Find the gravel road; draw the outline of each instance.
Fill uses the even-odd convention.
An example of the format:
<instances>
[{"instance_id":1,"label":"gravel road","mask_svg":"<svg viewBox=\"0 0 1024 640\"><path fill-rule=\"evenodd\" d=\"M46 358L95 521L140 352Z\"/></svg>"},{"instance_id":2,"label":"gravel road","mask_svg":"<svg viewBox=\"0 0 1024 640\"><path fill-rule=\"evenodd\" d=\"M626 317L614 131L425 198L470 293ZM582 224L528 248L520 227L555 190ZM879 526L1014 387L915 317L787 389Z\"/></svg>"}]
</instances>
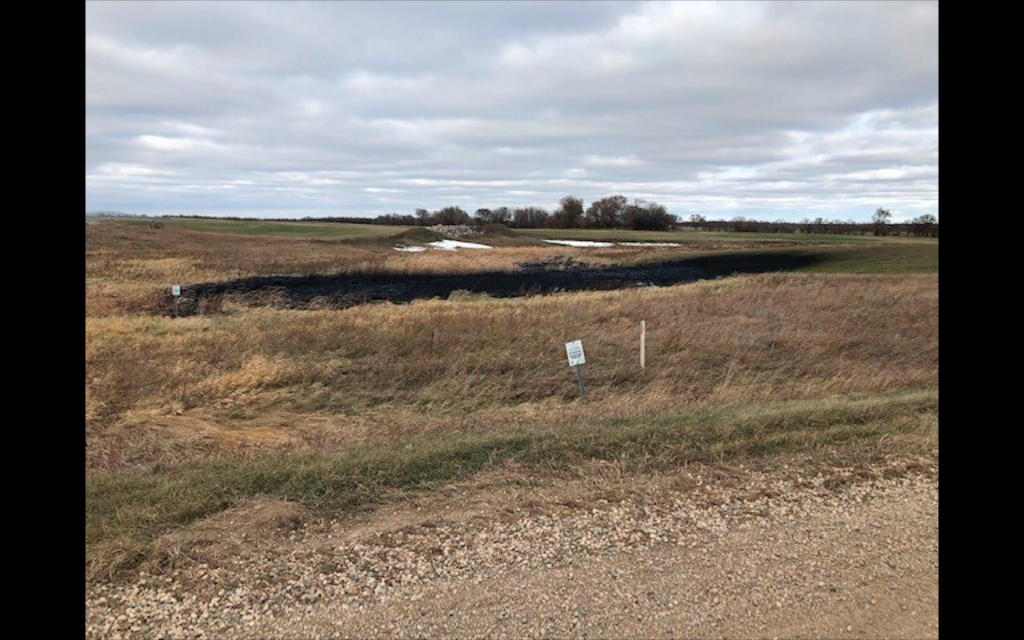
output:
<instances>
[{"instance_id":1,"label":"gravel road","mask_svg":"<svg viewBox=\"0 0 1024 640\"><path fill-rule=\"evenodd\" d=\"M530 501L528 488L513 500L486 487L415 502L353 521L298 521L296 506L268 501L246 505L196 527L197 534L172 555L178 567L116 583L94 582L86 584L86 637L91 638L415 638L638 638L735 637L938 638L938 456L926 458L892 459L871 468L744 470L732 473L727 483L699 466L662 479L649 494L635 487L621 500L602 500L572 487L549 491ZM624 477L606 482L633 483L635 478Z\"/></svg>"}]
</instances>

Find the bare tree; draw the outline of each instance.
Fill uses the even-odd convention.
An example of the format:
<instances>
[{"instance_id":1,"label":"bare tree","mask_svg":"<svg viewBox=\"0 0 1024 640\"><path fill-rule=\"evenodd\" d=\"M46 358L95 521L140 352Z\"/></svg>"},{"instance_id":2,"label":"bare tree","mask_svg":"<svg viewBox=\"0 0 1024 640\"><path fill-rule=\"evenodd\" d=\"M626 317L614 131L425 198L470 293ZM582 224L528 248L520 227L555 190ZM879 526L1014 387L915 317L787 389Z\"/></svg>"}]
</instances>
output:
<instances>
[{"instance_id":1,"label":"bare tree","mask_svg":"<svg viewBox=\"0 0 1024 640\"><path fill-rule=\"evenodd\" d=\"M888 235L888 231L887 226L891 219L891 211L882 208L878 208L873 215L872 220L873 230L875 236L884 236Z\"/></svg>"},{"instance_id":2,"label":"bare tree","mask_svg":"<svg viewBox=\"0 0 1024 640\"><path fill-rule=\"evenodd\" d=\"M574 196L565 196L560 201L560 208L552 215L551 222L551 226L558 228L578 228L582 226L584 211L582 200Z\"/></svg>"},{"instance_id":3,"label":"bare tree","mask_svg":"<svg viewBox=\"0 0 1024 640\"><path fill-rule=\"evenodd\" d=\"M431 216L433 224L453 225L468 224L472 221L470 217L464 210L456 206L448 206L436 212Z\"/></svg>"},{"instance_id":4,"label":"bare tree","mask_svg":"<svg viewBox=\"0 0 1024 640\"><path fill-rule=\"evenodd\" d=\"M623 227L640 230L666 230L671 228L678 222L674 214L669 214L664 206L655 202L635 199L633 203L627 206L623 215Z\"/></svg>"},{"instance_id":5,"label":"bare tree","mask_svg":"<svg viewBox=\"0 0 1024 640\"><path fill-rule=\"evenodd\" d=\"M622 227L623 215L628 202L627 197L620 195L614 195L594 202L587 208L585 216L586 226L592 228L617 228Z\"/></svg>"},{"instance_id":6,"label":"bare tree","mask_svg":"<svg viewBox=\"0 0 1024 640\"><path fill-rule=\"evenodd\" d=\"M912 230L913 235L919 237L937 237L938 233L937 227L938 223L937 218L931 214L924 214L911 220Z\"/></svg>"},{"instance_id":7,"label":"bare tree","mask_svg":"<svg viewBox=\"0 0 1024 640\"><path fill-rule=\"evenodd\" d=\"M549 226L550 214L542 208L536 207L520 207L513 210L510 225L516 228L541 228Z\"/></svg>"}]
</instances>

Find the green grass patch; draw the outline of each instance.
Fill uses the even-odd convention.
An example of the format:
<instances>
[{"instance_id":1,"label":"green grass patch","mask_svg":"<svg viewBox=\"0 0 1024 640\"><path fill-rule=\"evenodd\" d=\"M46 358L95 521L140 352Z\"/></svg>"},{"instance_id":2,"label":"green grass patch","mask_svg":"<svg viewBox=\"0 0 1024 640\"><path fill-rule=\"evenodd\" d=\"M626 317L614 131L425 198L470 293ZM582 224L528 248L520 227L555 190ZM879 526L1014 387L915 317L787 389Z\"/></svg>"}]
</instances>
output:
<instances>
[{"instance_id":1,"label":"green grass patch","mask_svg":"<svg viewBox=\"0 0 1024 640\"><path fill-rule=\"evenodd\" d=\"M821 253L821 262L799 270L811 272L832 273L937 273L939 269L939 246L937 240L882 244L869 247L843 248Z\"/></svg>"},{"instance_id":2,"label":"green grass patch","mask_svg":"<svg viewBox=\"0 0 1024 640\"><path fill-rule=\"evenodd\" d=\"M651 252L634 257L623 264L655 265L664 262L676 262L729 275L731 269L736 273L785 271L819 273L885 274L903 274L938 273L938 242L909 242L854 246L849 245L772 247L756 248L752 246L710 250L686 248L664 252Z\"/></svg>"},{"instance_id":3,"label":"green grass patch","mask_svg":"<svg viewBox=\"0 0 1024 640\"><path fill-rule=\"evenodd\" d=\"M513 462L537 471L563 473L592 460L614 460L640 472L674 468L689 462L717 462L743 456L761 456L779 452L796 452L855 439L921 432L922 417L938 415L938 391L928 389L864 397L705 409L555 428L540 425L509 432L457 432L330 454L274 456L251 460L195 464L169 472L149 473L138 472L86 477L86 565L110 564L111 553L141 558L157 536L227 508L245 498L264 495L299 502L327 515L383 503L405 493L422 491Z\"/></svg>"}]
</instances>

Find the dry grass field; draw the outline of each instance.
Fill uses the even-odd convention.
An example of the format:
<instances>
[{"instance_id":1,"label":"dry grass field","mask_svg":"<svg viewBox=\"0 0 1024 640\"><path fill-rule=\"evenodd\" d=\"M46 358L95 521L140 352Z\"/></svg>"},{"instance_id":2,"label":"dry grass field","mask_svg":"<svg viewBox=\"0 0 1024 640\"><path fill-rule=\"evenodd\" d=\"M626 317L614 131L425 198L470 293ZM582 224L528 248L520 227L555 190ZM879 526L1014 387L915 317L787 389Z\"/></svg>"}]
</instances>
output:
<instances>
[{"instance_id":1,"label":"dry grass field","mask_svg":"<svg viewBox=\"0 0 1024 640\"><path fill-rule=\"evenodd\" d=\"M340 239L231 234L104 223L86 226L86 549L90 575L107 574L142 560L156 536L254 495L276 495L330 512L362 507L511 463L557 475L593 460L623 461L640 469L820 447L870 438L909 448L934 447L937 438L938 338L937 241L809 246L826 257L813 271L743 275L674 286L500 299L469 293L405 304L372 304L343 309L294 309L226 303L209 312L178 319L162 313L171 282L215 282L251 276L323 273L463 273L517 270L521 264L565 259L592 265L626 264L720 251L717 247L576 249L514 241L490 251L401 253L390 250L396 238L379 235ZM581 401L562 344L575 338L585 341L588 398ZM647 368L638 368L639 321L647 320Z\"/></svg>"}]
</instances>

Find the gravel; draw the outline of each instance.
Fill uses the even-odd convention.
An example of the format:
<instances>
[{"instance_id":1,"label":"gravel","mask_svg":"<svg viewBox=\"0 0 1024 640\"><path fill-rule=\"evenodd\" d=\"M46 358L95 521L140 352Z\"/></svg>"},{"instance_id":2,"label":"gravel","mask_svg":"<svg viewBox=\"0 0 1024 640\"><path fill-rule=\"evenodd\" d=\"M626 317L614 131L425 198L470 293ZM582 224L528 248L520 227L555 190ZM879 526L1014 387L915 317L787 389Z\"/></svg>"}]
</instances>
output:
<instances>
[{"instance_id":1,"label":"gravel","mask_svg":"<svg viewBox=\"0 0 1024 640\"><path fill-rule=\"evenodd\" d=\"M792 468L744 472L741 479L722 484L700 470L681 470L673 489L616 502L597 499L568 507L494 508L494 518L469 517L445 510L357 526L353 521L310 522L291 531L283 528L252 537L245 550L213 563L196 561L158 575L141 572L126 581L86 584L86 636L90 638L546 637L938 637L938 497L937 458L913 461L895 460L871 470L843 468L807 473Z\"/></svg>"}]
</instances>

